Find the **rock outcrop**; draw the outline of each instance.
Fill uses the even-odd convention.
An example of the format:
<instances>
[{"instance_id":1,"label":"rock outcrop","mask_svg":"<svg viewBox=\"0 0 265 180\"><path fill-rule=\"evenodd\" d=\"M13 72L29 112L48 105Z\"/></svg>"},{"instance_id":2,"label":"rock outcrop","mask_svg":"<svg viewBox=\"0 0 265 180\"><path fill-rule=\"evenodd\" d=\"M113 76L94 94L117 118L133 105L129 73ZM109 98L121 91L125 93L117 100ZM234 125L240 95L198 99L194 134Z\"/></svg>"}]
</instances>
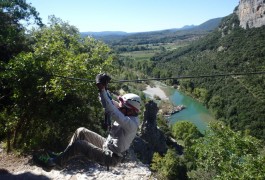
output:
<instances>
[{"instance_id":1,"label":"rock outcrop","mask_svg":"<svg viewBox=\"0 0 265 180\"><path fill-rule=\"evenodd\" d=\"M156 103L152 101L149 101L145 106L146 111L144 113L144 119L142 124L140 133L135 139L133 143L133 147L134 151L138 156L137 157L144 163L150 164L154 153L155 152L162 154L166 153L167 149L166 139L164 134L157 126L157 113L159 109L158 108Z\"/></svg>"},{"instance_id":2,"label":"rock outcrop","mask_svg":"<svg viewBox=\"0 0 265 180\"><path fill-rule=\"evenodd\" d=\"M31 180L91 180L99 179L100 180L108 180L112 179L119 180L139 180L137 179L146 180L152 180L157 178L152 176L152 173L149 169L148 165L145 165L139 161L129 160L125 160L116 166L114 167L110 167L110 171L107 171L106 167L90 161L86 159L74 159L63 169L59 169L55 168L50 170L36 166L32 161L32 156L25 156L19 157L12 154L7 155L6 152L0 152L0 180L20 180L22 179Z\"/></svg>"},{"instance_id":3,"label":"rock outcrop","mask_svg":"<svg viewBox=\"0 0 265 180\"><path fill-rule=\"evenodd\" d=\"M244 28L245 29L247 28L260 27L264 25L265 25L265 0L240 0L239 6L238 7L236 11L235 11L239 18L240 22L240 26Z\"/></svg>"}]
</instances>

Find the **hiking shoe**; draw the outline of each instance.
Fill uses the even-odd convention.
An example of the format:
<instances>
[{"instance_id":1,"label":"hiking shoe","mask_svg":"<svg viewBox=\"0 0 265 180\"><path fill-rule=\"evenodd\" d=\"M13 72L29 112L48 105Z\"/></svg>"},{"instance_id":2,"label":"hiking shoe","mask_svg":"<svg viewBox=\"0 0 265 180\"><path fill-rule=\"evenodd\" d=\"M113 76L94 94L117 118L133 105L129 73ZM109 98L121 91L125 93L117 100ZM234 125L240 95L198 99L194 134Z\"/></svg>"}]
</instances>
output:
<instances>
[{"instance_id":1,"label":"hiking shoe","mask_svg":"<svg viewBox=\"0 0 265 180\"><path fill-rule=\"evenodd\" d=\"M56 167L56 163L54 162L54 158L51 158L48 153L44 153L46 154L36 155L34 155L33 158L34 161L39 165L43 167L50 168L54 167L55 165Z\"/></svg>"},{"instance_id":2,"label":"hiking shoe","mask_svg":"<svg viewBox=\"0 0 265 180\"><path fill-rule=\"evenodd\" d=\"M57 165L54 160L54 158L50 158L47 162L46 165L49 167L53 167Z\"/></svg>"},{"instance_id":3,"label":"hiking shoe","mask_svg":"<svg viewBox=\"0 0 265 180\"><path fill-rule=\"evenodd\" d=\"M47 151L48 155L52 158L57 158L61 153L62 155L62 152L56 153L51 151Z\"/></svg>"}]
</instances>

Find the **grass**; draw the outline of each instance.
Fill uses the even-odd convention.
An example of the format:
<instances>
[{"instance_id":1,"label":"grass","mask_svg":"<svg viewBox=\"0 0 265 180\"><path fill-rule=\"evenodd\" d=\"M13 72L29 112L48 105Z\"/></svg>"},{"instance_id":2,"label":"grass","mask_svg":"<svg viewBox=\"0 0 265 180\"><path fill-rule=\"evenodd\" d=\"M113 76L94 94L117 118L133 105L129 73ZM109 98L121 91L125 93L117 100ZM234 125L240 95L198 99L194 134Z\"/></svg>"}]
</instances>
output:
<instances>
[{"instance_id":1,"label":"grass","mask_svg":"<svg viewBox=\"0 0 265 180\"><path fill-rule=\"evenodd\" d=\"M174 50L187 45L187 43L165 43L163 44L148 44L148 50L139 51L135 51L120 53L121 56L128 57L134 60L151 60L149 59L155 55L155 54L160 53L164 51L169 51Z\"/></svg>"},{"instance_id":2,"label":"grass","mask_svg":"<svg viewBox=\"0 0 265 180\"><path fill-rule=\"evenodd\" d=\"M155 51L151 50L152 51L147 50L149 51L137 51L122 53L119 55L124 56L131 58L135 60L148 60L153 56L155 55Z\"/></svg>"}]
</instances>

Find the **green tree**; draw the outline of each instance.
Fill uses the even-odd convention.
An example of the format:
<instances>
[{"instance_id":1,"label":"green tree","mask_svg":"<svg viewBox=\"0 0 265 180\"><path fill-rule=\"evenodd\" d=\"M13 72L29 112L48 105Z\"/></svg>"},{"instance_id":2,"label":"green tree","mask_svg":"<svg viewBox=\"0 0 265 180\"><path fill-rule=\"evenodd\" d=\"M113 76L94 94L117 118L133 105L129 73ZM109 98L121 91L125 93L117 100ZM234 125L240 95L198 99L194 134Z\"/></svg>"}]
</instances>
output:
<instances>
[{"instance_id":1,"label":"green tree","mask_svg":"<svg viewBox=\"0 0 265 180\"><path fill-rule=\"evenodd\" d=\"M25 29L25 25L32 23L32 21L38 25L42 26L41 18L40 20L39 15L35 8L30 5L24 0L1 0L0 5L0 62L8 62L8 60L17 54L24 50L27 50L28 46L26 43L26 38L24 33Z\"/></svg>"},{"instance_id":2,"label":"green tree","mask_svg":"<svg viewBox=\"0 0 265 180\"><path fill-rule=\"evenodd\" d=\"M76 77L93 80L98 72L111 71L111 66L112 56L108 47L104 44L91 38L81 39L76 28L52 16L50 26L32 32L31 36L34 42L32 52L24 52L19 54L9 62L6 69L13 69L4 75L8 82L8 87L12 93L12 104L8 105L9 117L5 122L6 131L11 133L11 143L14 148L34 148L47 147L60 148L61 143L67 143L67 137L71 133L79 126L85 126L102 134L99 120L101 109L98 101L96 88L93 83L86 81L80 81L61 77ZM6 124L11 124L9 127Z\"/></svg>"},{"instance_id":3,"label":"green tree","mask_svg":"<svg viewBox=\"0 0 265 180\"><path fill-rule=\"evenodd\" d=\"M6 77L6 73L3 67L14 57L21 52L26 51L30 51L30 45L27 37L25 33L25 27L30 24L36 24L42 27L42 22L38 15L39 15L35 8L30 5L24 0L1 0L0 3L0 140L5 137L10 140L11 136L11 130L15 120L10 122L10 119L17 119L17 117L13 115L12 109L10 107L12 104L12 89L10 89L8 84L11 83ZM5 133L8 134L6 137ZM7 145L10 147L10 144Z\"/></svg>"},{"instance_id":4,"label":"green tree","mask_svg":"<svg viewBox=\"0 0 265 180\"><path fill-rule=\"evenodd\" d=\"M151 165L151 169L156 172L159 179L176 180L183 180L187 179L187 173L186 175L187 170L186 168L185 161L184 157L177 154L175 150L171 149L169 149L164 157L160 156L158 153L154 153L154 154Z\"/></svg>"},{"instance_id":5,"label":"green tree","mask_svg":"<svg viewBox=\"0 0 265 180\"><path fill-rule=\"evenodd\" d=\"M186 152L187 157L190 161L194 162L195 168L188 173L190 178L195 179L261 179L265 179L265 170L264 166L265 160L265 156L262 152L262 145L260 141L255 138L241 132L234 132L229 128L220 123L211 124L209 132L203 137L197 140L195 144Z\"/></svg>"},{"instance_id":6,"label":"green tree","mask_svg":"<svg viewBox=\"0 0 265 180\"><path fill-rule=\"evenodd\" d=\"M197 138L202 137L202 135L195 125L193 123L186 121L179 121L181 122L176 122L172 127L172 134L175 139L180 143L186 146L191 146L189 145L193 144L194 140L199 139Z\"/></svg>"},{"instance_id":7,"label":"green tree","mask_svg":"<svg viewBox=\"0 0 265 180\"><path fill-rule=\"evenodd\" d=\"M224 116L223 112L224 104L225 104L223 98L219 96L213 96L209 102L208 104L209 108L213 111L214 114L217 119L222 117Z\"/></svg>"}]
</instances>

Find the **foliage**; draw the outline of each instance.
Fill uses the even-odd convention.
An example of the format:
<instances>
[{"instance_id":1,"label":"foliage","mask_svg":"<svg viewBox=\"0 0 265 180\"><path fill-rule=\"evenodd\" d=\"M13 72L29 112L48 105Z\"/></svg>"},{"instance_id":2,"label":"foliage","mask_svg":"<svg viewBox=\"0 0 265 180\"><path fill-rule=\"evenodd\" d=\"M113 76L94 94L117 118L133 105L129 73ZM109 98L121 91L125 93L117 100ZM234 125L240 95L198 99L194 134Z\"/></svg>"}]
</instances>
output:
<instances>
[{"instance_id":1,"label":"foliage","mask_svg":"<svg viewBox=\"0 0 265 180\"><path fill-rule=\"evenodd\" d=\"M42 27L42 22L38 15L39 15L35 8L26 3L24 0L2 0L0 3L0 78L0 131L0 139L6 138L10 140L12 132L11 131L14 124L17 120L17 118L10 107L12 103L11 97L12 95L12 91L8 85L9 83L3 68L10 60L12 58L21 52L26 51L30 51L30 45L26 36L25 32L25 28L26 24L36 24ZM8 149L11 146L10 141L7 143ZM10 120L13 119L13 121Z\"/></svg>"},{"instance_id":2,"label":"foliage","mask_svg":"<svg viewBox=\"0 0 265 180\"><path fill-rule=\"evenodd\" d=\"M187 179L187 175L191 179L204 179L208 180L217 179L264 179L265 171L264 167L265 159L264 147L259 140L251 136L246 132L235 132L228 127L219 122L210 123L210 127L206 134L200 138L196 137L192 143L186 145L184 155L180 156L177 154L175 150L169 149L164 157L156 153L154 154L151 165L151 169L156 172L159 179ZM193 127L185 122L181 122L178 130L181 131L181 127ZM186 134L186 136L190 136L194 133L190 132ZM179 137L180 137L185 134L186 133L180 133Z\"/></svg>"},{"instance_id":3,"label":"foliage","mask_svg":"<svg viewBox=\"0 0 265 180\"><path fill-rule=\"evenodd\" d=\"M25 23L32 23L31 20L34 20L35 23L41 26L42 24L41 20L38 15L39 15L35 8L26 3L24 0L1 0L0 5L0 57L0 62L8 62L10 58L11 58L23 50L27 50L28 46L26 42L24 31L24 27Z\"/></svg>"},{"instance_id":4,"label":"foliage","mask_svg":"<svg viewBox=\"0 0 265 180\"><path fill-rule=\"evenodd\" d=\"M162 131L166 137L170 136L171 135L171 131L169 126L168 121L163 115L159 114L158 113L157 120L157 124L160 129L161 131L162 129Z\"/></svg>"},{"instance_id":5,"label":"foliage","mask_svg":"<svg viewBox=\"0 0 265 180\"><path fill-rule=\"evenodd\" d=\"M152 46L158 46L158 47L162 44L164 45L172 43L174 44L177 43L185 43L198 38L207 34L207 30L190 29L192 30L185 29L187 30L167 30L148 32L139 33L135 33L129 34L125 36L121 36L120 38L116 38L116 40L110 40L109 41L108 36L101 38L117 51L120 52L130 51L147 50Z\"/></svg>"},{"instance_id":6,"label":"foliage","mask_svg":"<svg viewBox=\"0 0 265 180\"><path fill-rule=\"evenodd\" d=\"M184 160L183 156L181 156L177 155L176 151L172 149L169 149L164 157L160 156L158 153L154 153L151 165L151 169L156 172L159 179L164 179L173 180L178 179L182 180L187 179L186 172L185 160Z\"/></svg>"},{"instance_id":7,"label":"foliage","mask_svg":"<svg viewBox=\"0 0 265 180\"><path fill-rule=\"evenodd\" d=\"M200 137L202 137L202 135L195 125L193 123L186 121L179 121L181 122L176 122L172 127L172 134L175 139L179 142L179 141L183 141L184 145L187 146L191 146L194 142L194 141Z\"/></svg>"},{"instance_id":8,"label":"foliage","mask_svg":"<svg viewBox=\"0 0 265 180\"><path fill-rule=\"evenodd\" d=\"M67 143L68 137L77 127L84 126L102 134L99 120L101 110L99 102L97 100L97 92L95 86L88 81L80 81L61 77L76 77L93 80L97 73L106 71L110 72L112 57L110 50L106 45L91 38L81 39L76 28L54 17L50 17L50 26L35 30L30 34L32 45L32 52L21 52L6 65L6 71L3 75L5 79L9 82L6 87L12 95L10 100L10 104L7 110L0 112L4 115L9 117L3 125L12 135L12 146L15 148L35 148L44 147L61 148L63 144ZM6 125L11 122L11 126Z\"/></svg>"},{"instance_id":9,"label":"foliage","mask_svg":"<svg viewBox=\"0 0 265 180\"><path fill-rule=\"evenodd\" d=\"M186 154L186 158L193 162L195 168L190 168L191 172L188 173L190 178L195 179L263 179L265 178L265 171L264 167L265 159L265 154L261 153L262 147L261 142L255 138L245 133L239 132L235 132L221 123L215 123L211 124L209 132L203 137L197 140L195 144L188 148Z\"/></svg>"}]
</instances>

